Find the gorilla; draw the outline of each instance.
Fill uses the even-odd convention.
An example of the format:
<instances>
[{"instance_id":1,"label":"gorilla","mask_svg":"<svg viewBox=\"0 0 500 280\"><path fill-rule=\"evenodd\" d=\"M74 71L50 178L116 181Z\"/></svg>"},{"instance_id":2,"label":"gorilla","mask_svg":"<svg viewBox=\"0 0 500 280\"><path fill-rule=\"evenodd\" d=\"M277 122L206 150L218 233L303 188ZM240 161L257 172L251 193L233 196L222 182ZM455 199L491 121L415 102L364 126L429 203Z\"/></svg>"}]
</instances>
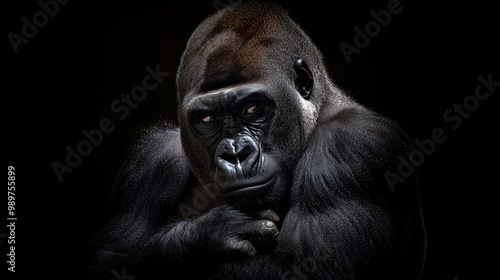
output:
<instances>
[{"instance_id":1,"label":"gorilla","mask_svg":"<svg viewBox=\"0 0 500 280\"><path fill-rule=\"evenodd\" d=\"M399 158L408 156L413 149L413 143L397 123L357 103L331 81L327 73L321 53L299 26L280 7L260 2L246 2L223 9L205 20L193 31L181 59L177 74L178 127L170 122L161 122L142 131L140 138L131 148L126 162L116 178L111 219L96 235L92 274L97 278L111 278L113 269L143 279L172 278L201 279L421 279L425 256L426 240L416 175L406 177L393 189L386 174L398 174Z\"/></svg>"}]
</instances>

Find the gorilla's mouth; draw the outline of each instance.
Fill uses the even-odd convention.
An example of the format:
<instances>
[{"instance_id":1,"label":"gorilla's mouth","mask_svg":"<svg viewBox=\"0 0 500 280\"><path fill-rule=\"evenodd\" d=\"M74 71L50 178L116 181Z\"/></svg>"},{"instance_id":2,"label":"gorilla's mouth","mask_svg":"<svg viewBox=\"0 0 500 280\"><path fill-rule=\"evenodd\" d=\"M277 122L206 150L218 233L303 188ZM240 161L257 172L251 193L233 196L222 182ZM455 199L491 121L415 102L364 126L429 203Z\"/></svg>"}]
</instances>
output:
<instances>
[{"instance_id":1,"label":"gorilla's mouth","mask_svg":"<svg viewBox=\"0 0 500 280\"><path fill-rule=\"evenodd\" d=\"M241 181L236 184L232 185L228 185L220 186L220 194L225 197L229 197L238 195L257 192L265 190L269 188L274 185L277 177L273 175L269 178L260 178L257 180L254 178L241 182Z\"/></svg>"},{"instance_id":2,"label":"gorilla's mouth","mask_svg":"<svg viewBox=\"0 0 500 280\"><path fill-rule=\"evenodd\" d=\"M264 191L271 188L275 184L277 177L277 166L272 156L262 154L259 149L243 157L243 152L240 152L234 163L226 159L223 153L216 158L217 167L213 176L213 178L219 189L220 196L227 197L239 196L246 194L253 196L258 195Z\"/></svg>"}]
</instances>

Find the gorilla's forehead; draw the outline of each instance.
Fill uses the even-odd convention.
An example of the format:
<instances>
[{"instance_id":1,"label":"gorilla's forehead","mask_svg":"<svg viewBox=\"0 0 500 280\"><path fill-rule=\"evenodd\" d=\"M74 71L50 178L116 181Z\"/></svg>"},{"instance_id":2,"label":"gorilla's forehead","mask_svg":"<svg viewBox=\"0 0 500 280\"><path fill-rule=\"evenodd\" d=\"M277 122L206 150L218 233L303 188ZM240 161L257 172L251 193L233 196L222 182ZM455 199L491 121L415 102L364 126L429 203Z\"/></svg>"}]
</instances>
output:
<instances>
[{"instance_id":1,"label":"gorilla's forehead","mask_svg":"<svg viewBox=\"0 0 500 280\"><path fill-rule=\"evenodd\" d=\"M229 32L232 34L238 34L243 41L250 41L256 39L265 37L274 34L277 36L284 30L284 26L289 19L285 12L279 8L272 5L248 5L243 4L236 5L228 9L223 10L202 22L193 33L190 43L193 47L201 46L206 44L208 40L215 38L220 34L224 32Z\"/></svg>"},{"instance_id":2,"label":"gorilla's forehead","mask_svg":"<svg viewBox=\"0 0 500 280\"><path fill-rule=\"evenodd\" d=\"M185 66L187 71L183 71L188 81L187 88L189 90L196 88L204 92L220 88L229 87L239 83L246 83L258 80L273 73L274 75L279 68L269 59L271 52L268 48L272 42L277 42L279 39L272 37L255 38L251 40L246 40L240 35L229 30L220 33L206 42L201 48L199 52L188 54Z\"/></svg>"},{"instance_id":3,"label":"gorilla's forehead","mask_svg":"<svg viewBox=\"0 0 500 280\"><path fill-rule=\"evenodd\" d=\"M239 83L255 81L261 77L277 73L282 65L289 65L276 59L282 60L295 53L283 50L296 44L296 40L290 40L291 32L295 27L290 20L282 10L275 10L268 6L255 5L255 6L238 5L233 9L228 9L209 18L200 24L191 37L182 59L179 74L179 88L181 92L186 92L196 87L203 91L226 87Z\"/></svg>"},{"instance_id":4,"label":"gorilla's forehead","mask_svg":"<svg viewBox=\"0 0 500 280\"><path fill-rule=\"evenodd\" d=\"M213 108L217 106L229 106L232 104L236 104L245 99L251 96L259 95L264 96L271 100L273 98L267 93L265 85L258 83L251 83L240 86L238 85L214 90L206 92L199 92L195 91L188 93L185 97L183 107L187 112L191 108Z\"/></svg>"},{"instance_id":5,"label":"gorilla's forehead","mask_svg":"<svg viewBox=\"0 0 500 280\"><path fill-rule=\"evenodd\" d=\"M257 66L262 64L261 58L259 54L259 49L249 42L244 42L241 36L231 31L225 31L212 39L207 47L208 48L204 54L206 55L206 62L203 73L201 89L208 90L215 88L228 86L258 78L260 71L257 71Z\"/></svg>"}]
</instances>

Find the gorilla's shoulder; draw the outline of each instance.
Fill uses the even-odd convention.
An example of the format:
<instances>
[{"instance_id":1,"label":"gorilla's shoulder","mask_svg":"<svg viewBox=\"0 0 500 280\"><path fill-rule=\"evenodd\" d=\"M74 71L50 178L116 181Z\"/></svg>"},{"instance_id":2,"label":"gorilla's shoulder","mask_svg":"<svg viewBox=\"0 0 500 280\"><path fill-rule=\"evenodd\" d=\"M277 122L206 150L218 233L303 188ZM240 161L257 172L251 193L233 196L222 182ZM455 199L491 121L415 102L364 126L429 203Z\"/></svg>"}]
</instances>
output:
<instances>
[{"instance_id":1,"label":"gorilla's shoulder","mask_svg":"<svg viewBox=\"0 0 500 280\"><path fill-rule=\"evenodd\" d=\"M161 119L150 125L142 128L137 132L137 136L139 140L145 141L152 140L158 137L163 137L171 135L173 136L177 135L178 136L180 132L179 128L173 121Z\"/></svg>"},{"instance_id":2,"label":"gorilla's shoulder","mask_svg":"<svg viewBox=\"0 0 500 280\"><path fill-rule=\"evenodd\" d=\"M158 157L162 155L167 156L183 156L182 147L180 140L180 131L178 126L171 121L165 120L160 120L155 123L143 128L136 133L136 138L135 143L130 147L129 154L135 155L140 154L149 156L154 155Z\"/></svg>"}]
</instances>

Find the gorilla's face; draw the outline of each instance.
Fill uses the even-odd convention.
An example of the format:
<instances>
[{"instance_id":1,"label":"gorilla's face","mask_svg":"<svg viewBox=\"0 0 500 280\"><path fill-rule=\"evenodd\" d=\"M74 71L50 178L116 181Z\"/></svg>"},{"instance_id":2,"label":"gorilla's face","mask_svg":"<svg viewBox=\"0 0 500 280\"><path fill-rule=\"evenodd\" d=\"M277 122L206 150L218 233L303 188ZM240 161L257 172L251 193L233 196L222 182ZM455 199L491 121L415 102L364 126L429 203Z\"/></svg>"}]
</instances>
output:
<instances>
[{"instance_id":1,"label":"gorilla's face","mask_svg":"<svg viewBox=\"0 0 500 280\"><path fill-rule=\"evenodd\" d=\"M266 154L261 140L269 126L275 106L265 89L257 85L246 85L240 86L204 94L192 99L188 107L187 116L192 132L196 137L205 146L213 160L210 167L213 172L213 181L218 185L220 193L226 196L245 192L256 191L273 185L275 179L276 165L274 158L270 155Z\"/></svg>"},{"instance_id":2,"label":"gorilla's face","mask_svg":"<svg viewBox=\"0 0 500 280\"><path fill-rule=\"evenodd\" d=\"M285 83L277 83L264 78L258 82L249 82L207 91L194 90L187 93L182 99L181 130L184 147L195 173L203 184L216 190L221 197L238 207L254 210L282 203L287 197L287 192L294 166L301 153L304 140L304 132L302 126L303 110L300 99L304 100L293 79L287 78ZM307 77L311 74L301 68L296 66L296 71L301 72ZM302 78L307 83L312 83L307 79ZM274 77L282 76L275 72ZM289 66L294 70L294 63Z\"/></svg>"},{"instance_id":3,"label":"gorilla's face","mask_svg":"<svg viewBox=\"0 0 500 280\"><path fill-rule=\"evenodd\" d=\"M285 188L300 150L300 109L292 98L281 100L287 95L299 95L294 88L275 87L267 83L246 83L203 92L193 92L186 94L183 100L182 122L186 127L181 130L185 148L194 171L204 185L212 188L225 200L238 207L255 210L283 202L275 200L286 198Z\"/></svg>"},{"instance_id":4,"label":"gorilla's face","mask_svg":"<svg viewBox=\"0 0 500 280\"><path fill-rule=\"evenodd\" d=\"M284 33L277 26L263 30L246 29L247 22L241 22L241 31L236 23L220 21L215 17L203 22L193 34L183 56L177 76L180 127L183 147L193 171L201 183L235 206L250 209L271 208L287 199L293 170L304 148L306 140L314 124L317 112L313 103L313 75L306 62L301 58L299 49L277 35ZM235 19L243 19L242 15L235 15ZM272 26L264 21L261 26Z\"/></svg>"},{"instance_id":5,"label":"gorilla's face","mask_svg":"<svg viewBox=\"0 0 500 280\"><path fill-rule=\"evenodd\" d=\"M244 85L215 90L192 97L186 106L186 117L191 133L195 139L207 152L211 160L209 161L210 179L216 186L221 195L227 198L241 197L250 194L256 195L264 193L274 186L279 178L279 169L275 158L269 151L263 138L267 137L274 114L276 105L265 86L260 84L244 84Z\"/></svg>"}]
</instances>

